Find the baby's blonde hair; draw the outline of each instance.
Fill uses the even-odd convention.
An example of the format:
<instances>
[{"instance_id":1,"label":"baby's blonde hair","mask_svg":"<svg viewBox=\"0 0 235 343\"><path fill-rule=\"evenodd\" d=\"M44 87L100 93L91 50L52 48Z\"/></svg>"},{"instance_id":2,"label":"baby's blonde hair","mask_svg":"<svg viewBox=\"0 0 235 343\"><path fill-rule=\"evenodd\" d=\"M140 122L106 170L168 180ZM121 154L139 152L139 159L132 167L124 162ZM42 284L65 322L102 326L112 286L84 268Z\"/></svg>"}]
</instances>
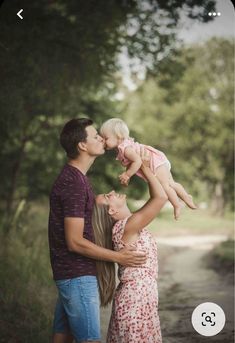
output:
<instances>
[{"instance_id":1,"label":"baby's blonde hair","mask_svg":"<svg viewBox=\"0 0 235 343\"><path fill-rule=\"evenodd\" d=\"M116 137L121 139L125 139L129 137L129 130L125 122L122 120L118 118L111 118L103 123L100 129L100 132L102 136L105 135L105 131L107 134L107 131L111 132L112 134L116 135Z\"/></svg>"}]
</instances>

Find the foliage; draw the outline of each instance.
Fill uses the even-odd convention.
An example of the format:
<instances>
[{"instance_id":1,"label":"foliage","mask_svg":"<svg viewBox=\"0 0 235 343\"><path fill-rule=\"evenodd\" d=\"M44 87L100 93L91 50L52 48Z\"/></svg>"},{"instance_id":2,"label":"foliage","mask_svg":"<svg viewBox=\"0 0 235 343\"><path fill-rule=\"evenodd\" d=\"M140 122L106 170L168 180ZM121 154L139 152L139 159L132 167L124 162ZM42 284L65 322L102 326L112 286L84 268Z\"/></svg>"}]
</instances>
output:
<instances>
[{"instance_id":1,"label":"foliage","mask_svg":"<svg viewBox=\"0 0 235 343\"><path fill-rule=\"evenodd\" d=\"M223 263L228 263L232 266L233 266L234 260L234 240L231 240L231 239L222 243L214 249L213 253L215 257L221 261Z\"/></svg>"},{"instance_id":2,"label":"foliage","mask_svg":"<svg viewBox=\"0 0 235 343\"><path fill-rule=\"evenodd\" d=\"M2 243L2 247L0 253L1 262L0 269L0 278L1 282L0 291L0 305L1 307L0 320L1 342L11 342L28 343L33 342L38 343L48 341L50 335L52 323L51 323L56 294L56 290L52 280L47 238L47 229L45 225L48 210L45 204L36 203L28 209L28 218L25 217L20 226L11 231L8 236L4 236L1 231L0 238Z\"/></svg>"},{"instance_id":3,"label":"foliage","mask_svg":"<svg viewBox=\"0 0 235 343\"><path fill-rule=\"evenodd\" d=\"M225 241L219 244L211 251L209 253L206 258L206 261L209 267L215 269L225 280L233 285L234 283L234 240L233 238Z\"/></svg>"},{"instance_id":4,"label":"foliage","mask_svg":"<svg viewBox=\"0 0 235 343\"><path fill-rule=\"evenodd\" d=\"M222 213L226 205L232 206L233 202L233 107L234 74L233 42L225 39L218 39L214 38L203 44L185 48L180 50L177 55L165 59L158 70L169 70L167 74L161 73L156 77L150 76L148 80L141 85L133 95L128 97L125 117L130 126L135 128L137 138L146 144L153 145L167 154L173 166L172 170L177 180L187 185L191 191L198 192L203 184L205 189L203 196L208 196L212 204L214 199L214 210L218 213Z\"/></svg>"},{"instance_id":5,"label":"foliage","mask_svg":"<svg viewBox=\"0 0 235 343\"><path fill-rule=\"evenodd\" d=\"M3 4L1 11L0 48L1 79L0 114L1 172L2 188L0 208L7 230L9 230L12 218L22 199L32 199L48 193L49 186L64 160L58 146L58 134L62 125L68 118L87 115L99 123L114 114L119 115L113 96L116 90L115 73L119 68L117 58L121 50L126 48L132 60L137 58L149 69L153 70L160 57L173 47L180 10L188 10L188 16L204 22L212 19L206 14L214 8L214 1L207 0L187 1L158 1L146 0L142 2L135 0L116 1L96 0L47 1L33 2L13 0ZM24 19L20 22L11 14L17 12L19 8L24 8ZM103 180L103 185L116 185L111 179L112 173ZM97 166L94 172L99 182L105 170L100 171Z\"/></svg>"}]
</instances>

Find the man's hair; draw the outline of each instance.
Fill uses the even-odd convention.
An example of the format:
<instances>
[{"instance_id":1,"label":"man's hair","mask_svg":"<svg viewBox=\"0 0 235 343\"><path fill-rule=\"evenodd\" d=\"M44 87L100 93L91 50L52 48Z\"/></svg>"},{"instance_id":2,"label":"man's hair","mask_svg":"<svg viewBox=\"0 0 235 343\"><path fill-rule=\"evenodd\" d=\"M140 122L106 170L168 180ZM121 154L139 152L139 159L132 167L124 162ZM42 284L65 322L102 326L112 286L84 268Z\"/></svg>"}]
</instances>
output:
<instances>
[{"instance_id":1,"label":"man's hair","mask_svg":"<svg viewBox=\"0 0 235 343\"><path fill-rule=\"evenodd\" d=\"M78 145L79 142L85 142L87 137L86 127L92 125L93 123L92 119L86 118L76 118L78 119L73 119L67 122L64 126L61 132L60 137L60 143L63 148L66 152L67 156L71 159L75 159L79 154Z\"/></svg>"}]
</instances>

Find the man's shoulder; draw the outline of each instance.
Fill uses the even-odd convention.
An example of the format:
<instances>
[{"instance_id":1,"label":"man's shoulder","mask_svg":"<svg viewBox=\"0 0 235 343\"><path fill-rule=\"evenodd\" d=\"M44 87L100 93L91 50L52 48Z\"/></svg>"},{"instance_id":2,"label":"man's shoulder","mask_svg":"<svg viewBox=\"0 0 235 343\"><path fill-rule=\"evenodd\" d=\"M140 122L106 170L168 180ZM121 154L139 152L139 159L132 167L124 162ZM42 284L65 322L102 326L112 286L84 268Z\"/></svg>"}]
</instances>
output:
<instances>
[{"instance_id":1,"label":"man's shoulder","mask_svg":"<svg viewBox=\"0 0 235 343\"><path fill-rule=\"evenodd\" d=\"M87 182L87 178L80 172L74 168L69 168L69 166L65 165L57 177L52 187L52 192L54 191L57 193L63 192L65 190L69 188L72 189L76 187L83 188L86 186Z\"/></svg>"},{"instance_id":2,"label":"man's shoulder","mask_svg":"<svg viewBox=\"0 0 235 343\"><path fill-rule=\"evenodd\" d=\"M69 166L70 165L65 165L60 174L58 179L63 185L70 184L83 185L87 184L87 177L78 170L77 168Z\"/></svg>"}]
</instances>

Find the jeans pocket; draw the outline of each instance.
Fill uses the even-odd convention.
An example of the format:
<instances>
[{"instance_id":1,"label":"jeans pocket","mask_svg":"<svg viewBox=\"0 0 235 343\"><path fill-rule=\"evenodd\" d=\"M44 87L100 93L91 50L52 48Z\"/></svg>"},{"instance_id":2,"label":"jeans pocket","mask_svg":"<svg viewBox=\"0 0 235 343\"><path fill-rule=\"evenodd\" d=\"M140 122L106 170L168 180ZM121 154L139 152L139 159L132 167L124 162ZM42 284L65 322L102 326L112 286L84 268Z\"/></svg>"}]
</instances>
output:
<instances>
[{"instance_id":1,"label":"jeans pocket","mask_svg":"<svg viewBox=\"0 0 235 343\"><path fill-rule=\"evenodd\" d=\"M56 285L58 289L60 297L61 297L62 302L64 301L69 302L69 301L71 297L71 279L66 279L64 280L60 280L56 281Z\"/></svg>"}]
</instances>

